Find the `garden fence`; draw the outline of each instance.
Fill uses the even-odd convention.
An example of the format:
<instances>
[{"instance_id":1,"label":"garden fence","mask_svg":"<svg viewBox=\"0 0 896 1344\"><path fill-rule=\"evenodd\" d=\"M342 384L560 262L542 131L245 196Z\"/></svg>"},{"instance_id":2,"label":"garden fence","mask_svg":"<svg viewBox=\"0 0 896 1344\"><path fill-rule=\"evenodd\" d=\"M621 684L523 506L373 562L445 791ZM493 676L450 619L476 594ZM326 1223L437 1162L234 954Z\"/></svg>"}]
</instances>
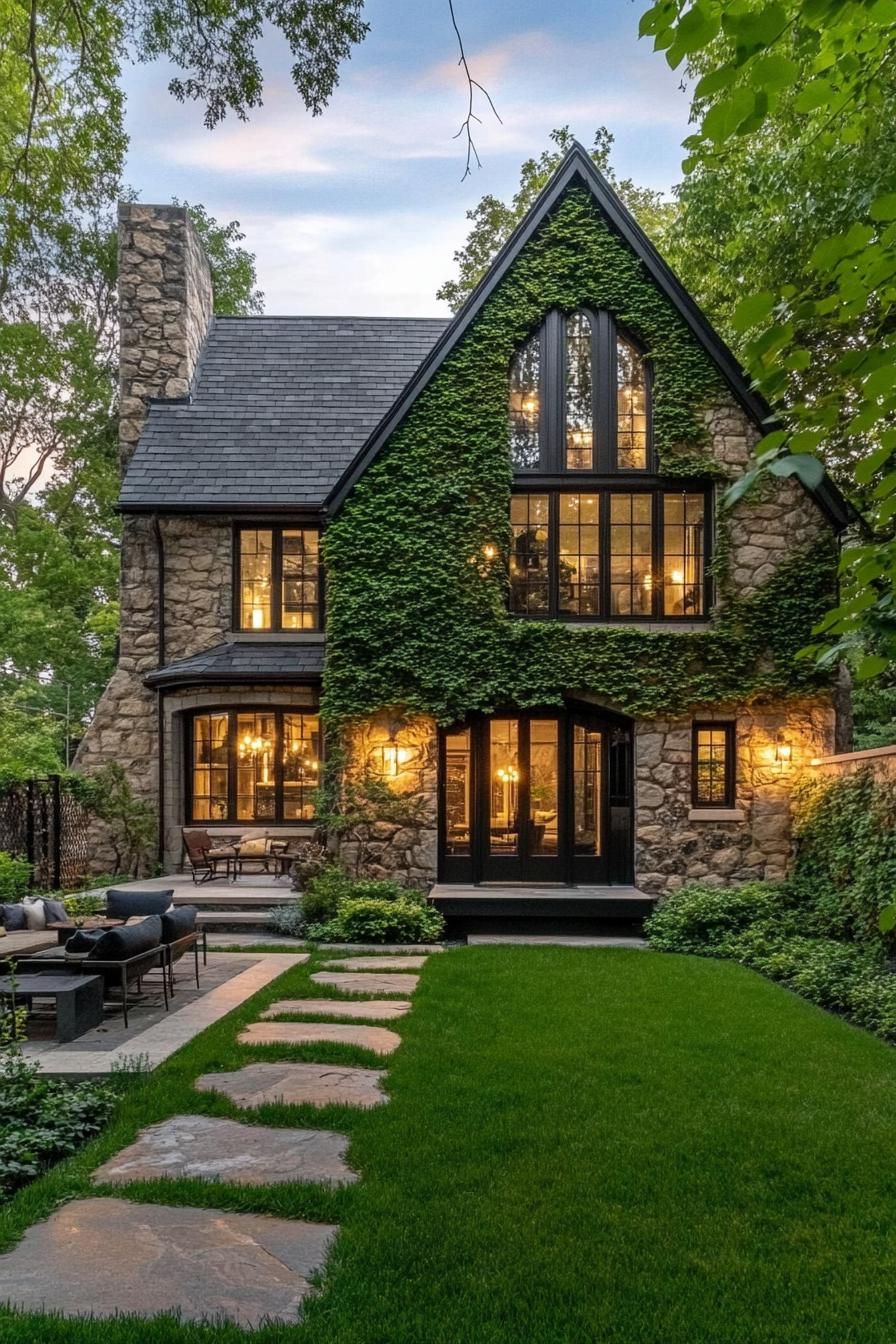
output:
<instances>
[{"instance_id":1,"label":"garden fence","mask_svg":"<svg viewBox=\"0 0 896 1344\"><path fill-rule=\"evenodd\" d=\"M77 885L89 868L88 829L90 813L73 793L67 781L56 774L8 784L0 789L0 850L26 858L32 865L31 885L44 890L54 890Z\"/></svg>"}]
</instances>

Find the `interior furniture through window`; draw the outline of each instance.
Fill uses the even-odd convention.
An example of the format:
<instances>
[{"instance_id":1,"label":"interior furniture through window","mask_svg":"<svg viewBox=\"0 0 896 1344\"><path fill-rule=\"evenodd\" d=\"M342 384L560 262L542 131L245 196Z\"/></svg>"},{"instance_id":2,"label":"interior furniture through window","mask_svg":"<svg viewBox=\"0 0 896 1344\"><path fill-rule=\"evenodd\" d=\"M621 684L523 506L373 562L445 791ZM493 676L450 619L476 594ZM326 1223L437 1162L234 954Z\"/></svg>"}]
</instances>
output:
<instances>
[{"instance_id":1,"label":"interior furniture through window","mask_svg":"<svg viewBox=\"0 0 896 1344\"><path fill-rule=\"evenodd\" d=\"M313 796L318 784L321 758L321 735L319 715L302 710L241 708L203 711L193 714L189 721L188 815L193 822L282 822L311 820L314 814Z\"/></svg>"},{"instance_id":2,"label":"interior furniture through window","mask_svg":"<svg viewBox=\"0 0 896 1344\"><path fill-rule=\"evenodd\" d=\"M708 612L707 527L711 496L709 491L660 488L624 491L609 489L515 491L511 496L510 608L516 615L589 619L700 619Z\"/></svg>"}]
</instances>

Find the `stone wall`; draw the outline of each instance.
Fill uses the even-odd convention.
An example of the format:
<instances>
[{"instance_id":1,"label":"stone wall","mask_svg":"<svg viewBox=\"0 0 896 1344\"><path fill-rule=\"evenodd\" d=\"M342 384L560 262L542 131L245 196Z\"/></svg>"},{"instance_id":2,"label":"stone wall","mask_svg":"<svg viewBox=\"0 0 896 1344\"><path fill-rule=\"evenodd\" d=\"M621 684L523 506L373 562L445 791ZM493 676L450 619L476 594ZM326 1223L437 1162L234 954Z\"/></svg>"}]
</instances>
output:
<instances>
[{"instance_id":1,"label":"stone wall","mask_svg":"<svg viewBox=\"0 0 896 1344\"><path fill-rule=\"evenodd\" d=\"M376 812L377 820L360 820L345 832L332 838L336 852L349 872L357 876L394 879L405 885L427 888L436 881L438 844L437 815L438 781L438 737L434 721L425 717L402 721L383 713L355 725L346 733L343 745L348 763L342 775L343 798L348 808L363 817L364 810ZM365 780L373 779L375 789L385 785L392 796L387 803L372 806L365 801L370 795ZM394 775L391 766L393 748L396 753ZM383 748L389 753L384 763Z\"/></svg>"},{"instance_id":2,"label":"stone wall","mask_svg":"<svg viewBox=\"0 0 896 1344\"><path fill-rule=\"evenodd\" d=\"M726 519L730 542L730 582L738 596L749 596L770 579L788 556L807 547L830 527L814 500L794 479L773 478L759 484L731 510ZM731 401L713 407L706 415L712 455L731 480L741 476L750 465L751 452L761 436L741 408ZM724 485L716 493L723 493Z\"/></svg>"},{"instance_id":3,"label":"stone wall","mask_svg":"<svg viewBox=\"0 0 896 1344\"><path fill-rule=\"evenodd\" d=\"M145 417L149 398L181 399L188 396L213 311L211 272L203 248L185 207L123 203L119 207L120 416L119 439L122 467L126 466L136 446Z\"/></svg>"},{"instance_id":4,"label":"stone wall","mask_svg":"<svg viewBox=\"0 0 896 1344\"><path fill-rule=\"evenodd\" d=\"M653 895L673 891L692 879L720 886L755 879L777 880L785 875L791 855L791 793L794 780L809 767L811 760L833 749L836 716L831 696L699 709L686 718L638 721L635 736L636 884ZM713 819L708 809L694 809L691 804L691 733L693 719L736 722L736 807L721 820ZM790 763L775 760L778 736L792 747Z\"/></svg>"}]
</instances>

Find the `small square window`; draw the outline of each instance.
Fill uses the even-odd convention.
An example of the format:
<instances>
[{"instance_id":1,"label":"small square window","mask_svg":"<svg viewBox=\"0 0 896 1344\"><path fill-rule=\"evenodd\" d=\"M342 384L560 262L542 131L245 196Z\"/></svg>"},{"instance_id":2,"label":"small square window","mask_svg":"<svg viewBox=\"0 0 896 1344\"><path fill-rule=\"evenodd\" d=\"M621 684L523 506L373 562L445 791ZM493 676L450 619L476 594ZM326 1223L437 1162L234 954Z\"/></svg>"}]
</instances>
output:
<instances>
[{"instance_id":1,"label":"small square window","mask_svg":"<svg viewBox=\"0 0 896 1344\"><path fill-rule=\"evenodd\" d=\"M692 794L693 806L697 808L733 808L735 804L735 724L728 722L698 722L693 725L692 748Z\"/></svg>"}]
</instances>

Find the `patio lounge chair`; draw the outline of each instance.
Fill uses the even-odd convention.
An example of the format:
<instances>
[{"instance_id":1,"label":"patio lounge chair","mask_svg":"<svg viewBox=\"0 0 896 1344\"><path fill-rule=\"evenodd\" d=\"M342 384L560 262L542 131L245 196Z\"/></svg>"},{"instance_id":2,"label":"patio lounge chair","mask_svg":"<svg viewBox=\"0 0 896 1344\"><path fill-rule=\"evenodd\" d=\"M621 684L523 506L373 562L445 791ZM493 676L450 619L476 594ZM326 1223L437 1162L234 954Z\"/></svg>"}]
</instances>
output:
<instances>
[{"instance_id":1,"label":"patio lounge chair","mask_svg":"<svg viewBox=\"0 0 896 1344\"><path fill-rule=\"evenodd\" d=\"M166 971L169 983L169 992L173 995L175 991L175 978L172 966L192 947L194 954L195 987L199 988L199 948L201 943L202 948L203 966L207 965L207 936L204 929L198 929L196 925L197 907L190 905L170 910L161 916L161 942L165 958Z\"/></svg>"},{"instance_id":2,"label":"patio lounge chair","mask_svg":"<svg viewBox=\"0 0 896 1344\"><path fill-rule=\"evenodd\" d=\"M219 868L224 864L224 876L229 875L230 862L235 858L236 851L232 846L226 845L215 848L207 830L194 828L182 828L182 836L188 865L192 874L194 884L200 884L220 876Z\"/></svg>"}]
</instances>

